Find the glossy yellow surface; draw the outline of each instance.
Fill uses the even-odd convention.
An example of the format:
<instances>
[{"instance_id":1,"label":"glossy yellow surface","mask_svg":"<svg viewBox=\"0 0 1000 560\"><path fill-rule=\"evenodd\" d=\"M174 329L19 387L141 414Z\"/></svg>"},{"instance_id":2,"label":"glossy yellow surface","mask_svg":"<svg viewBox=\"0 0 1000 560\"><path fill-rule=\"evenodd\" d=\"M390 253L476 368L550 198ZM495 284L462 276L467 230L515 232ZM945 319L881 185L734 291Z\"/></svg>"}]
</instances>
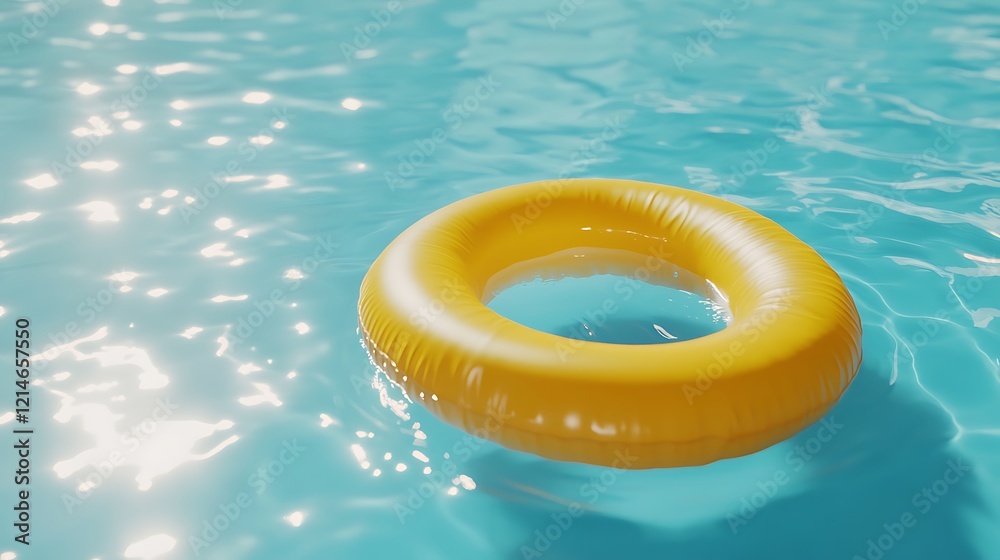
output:
<instances>
[{"instance_id":1,"label":"glossy yellow surface","mask_svg":"<svg viewBox=\"0 0 1000 560\"><path fill-rule=\"evenodd\" d=\"M791 436L829 412L855 376L861 361L861 327L855 304L840 278L815 251L768 218L728 201L675 187L616 179L564 179L503 188L461 200L427 216L399 235L375 261L362 283L359 310L362 336L375 362L433 414L477 436L552 459L636 468L696 465L755 452ZM528 328L499 315L484 305L518 263L568 252L583 254L610 250L629 255L635 277L655 282L673 264L713 282L728 298L734 322L723 330L701 338L668 344L624 345L572 340Z\"/></svg>"}]
</instances>

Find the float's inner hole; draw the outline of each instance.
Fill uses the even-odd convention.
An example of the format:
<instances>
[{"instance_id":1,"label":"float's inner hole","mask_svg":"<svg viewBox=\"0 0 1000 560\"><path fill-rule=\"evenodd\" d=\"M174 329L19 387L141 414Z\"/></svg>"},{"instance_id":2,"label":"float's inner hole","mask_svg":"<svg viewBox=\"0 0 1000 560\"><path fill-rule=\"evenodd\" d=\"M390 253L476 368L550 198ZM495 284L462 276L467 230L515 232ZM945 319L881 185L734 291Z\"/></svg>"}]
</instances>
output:
<instances>
[{"instance_id":1,"label":"float's inner hole","mask_svg":"<svg viewBox=\"0 0 1000 560\"><path fill-rule=\"evenodd\" d=\"M621 344L652 344L677 342L701 337L724 329L732 319L725 297L711 282L662 259L630 252L604 249L575 248L541 259L519 264L495 275L488 284L484 298L491 309L503 316L534 329L574 339Z\"/></svg>"}]
</instances>

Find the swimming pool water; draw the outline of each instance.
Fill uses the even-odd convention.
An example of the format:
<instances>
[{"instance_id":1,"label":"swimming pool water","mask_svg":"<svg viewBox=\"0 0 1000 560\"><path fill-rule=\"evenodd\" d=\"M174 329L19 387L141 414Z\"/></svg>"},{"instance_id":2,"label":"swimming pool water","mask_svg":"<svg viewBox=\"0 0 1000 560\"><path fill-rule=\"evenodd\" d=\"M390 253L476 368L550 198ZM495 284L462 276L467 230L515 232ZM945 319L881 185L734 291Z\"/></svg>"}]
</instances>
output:
<instances>
[{"instance_id":1,"label":"swimming pool water","mask_svg":"<svg viewBox=\"0 0 1000 560\"><path fill-rule=\"evenodd\" d=\"M44 0L6 3L1 9L0 104L6 140L0 158L7 179L0 197L0 315L2 356L11 359L15 318L29 317L36 349L32 407L32 545L13 542L13 388L7 382L0 403L4 441L0 559L639 558L997 558L1000 554L1000 214L997 93L1000 13L993 2L886 1L825 3L744 0L682 1L339 2ZM512 184L563 176L618 177L676 185L724 197L766 215L811 245L843 276L864 321L864 362L855 381L830 416L787 441L747 457L691 468L623 472L545 460L483 442L438 421L375 370L358 342L356 304L362 276L383 247L418 218L460 198ZM514 297L510 313L528 313L530 298ZM608 286L595 282L588 293L599 299Z\"/></svg>"},{"instance_id":2,"label":"swimming pool water","mask_svg":"<svg viewBox=\"0 0 1000 560\"><path fill-rule=\"evenodd\" d=\"M536 279L520 283L500 293L488 306L501 315L537 330L579 340L625 344L650 344L678 342L711 334L726 327L728 315L716 302L706 296L673 287L644 282L632 276L601 274L582 278Z\"/></svg>"}]
</instances>

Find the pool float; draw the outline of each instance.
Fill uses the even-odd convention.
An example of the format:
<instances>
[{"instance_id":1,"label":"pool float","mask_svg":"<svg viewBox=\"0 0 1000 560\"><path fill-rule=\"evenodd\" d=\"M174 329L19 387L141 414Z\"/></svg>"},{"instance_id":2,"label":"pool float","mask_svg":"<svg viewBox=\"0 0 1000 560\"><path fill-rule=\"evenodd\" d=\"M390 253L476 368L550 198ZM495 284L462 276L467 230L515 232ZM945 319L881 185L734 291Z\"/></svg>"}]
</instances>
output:
<instances>
[{"instance_id":1,"label":"pool float","mask_svg":"<svg viewBox=\"0 0 1000 560\"><path fill-rule=\"evenodd\" d=\"M838 274L811 248L771 220L730 201L676 187L618 179L561 179L507 187L463 199L426 216L399 235L374 262L361 284L359 305L360 335L375 364L436 416L477 436L546 458L628 468L692 466L749 454L788 438L829 412L857 374L861 359L861 325L855 304ZM632 345L574 340L532 329L492 312L486 304L501 288L521 279L532 263L565 263L584 255L597 255L592 261L613 261L615 270L631 267L638 280L664 284L678 268L712 282L731 309L732 323L708 336L666 344Z\"/></svg>"}]
</instances>

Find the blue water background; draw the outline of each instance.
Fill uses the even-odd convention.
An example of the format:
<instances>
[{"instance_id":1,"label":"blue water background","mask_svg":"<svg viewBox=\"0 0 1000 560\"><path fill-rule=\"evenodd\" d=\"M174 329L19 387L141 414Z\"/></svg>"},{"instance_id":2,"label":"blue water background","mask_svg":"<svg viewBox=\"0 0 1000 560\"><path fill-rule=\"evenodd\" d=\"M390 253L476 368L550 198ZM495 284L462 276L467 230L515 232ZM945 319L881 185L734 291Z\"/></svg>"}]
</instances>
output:
<instances>
[{"instance_id":1,"label":"blue water background","mask_svg":"<svg viewBox=\"0 0 1000 560\"><path fill-rule=\"evenodd\" d=\"M510 558L840 558L1000 558L1000 193L999 11L995 2L589 1L387 2L52 0L6 3L0 10L0 114L4 135L0 205L0 355L12 357L14 319L29 317L36 346L63 345L35 362L32 408L32 546L13 543L11 448L4 443L0 552L17 559ZM559 176L617 177L672 184L722 196L768 216L814 247L839 272L855 298L863 321L865 358L859 376L826 422L754 455L695 468L625 472L550 461L474 440L434 418L376 372L358 343L356 305L360 280L381 249L418 218L457 199L503 186ZM12 383L5 381L0 406L4 433L14 426ZM585 511L564 529L555 525L576 502Z\"/></svg>"}]
</instances>

